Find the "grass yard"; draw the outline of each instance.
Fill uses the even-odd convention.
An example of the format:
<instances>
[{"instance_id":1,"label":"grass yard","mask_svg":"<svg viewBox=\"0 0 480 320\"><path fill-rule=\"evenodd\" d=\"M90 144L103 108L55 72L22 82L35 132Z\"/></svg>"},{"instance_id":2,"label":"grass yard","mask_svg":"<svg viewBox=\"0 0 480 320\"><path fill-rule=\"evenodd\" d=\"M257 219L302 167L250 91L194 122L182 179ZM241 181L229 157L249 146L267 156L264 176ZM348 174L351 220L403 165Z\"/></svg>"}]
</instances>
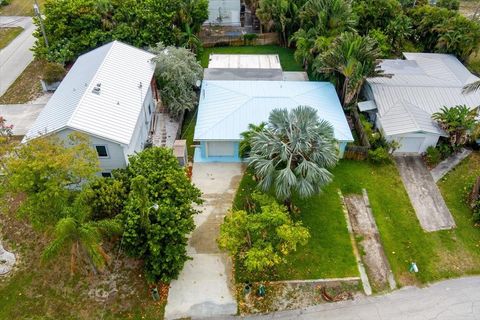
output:
<instances>
[{"instance_id":1,"label":"grass yard","mask_svg":"<svg viewBox=\"0 0 480 320\"><path fill-rule=\"evenodd\" d=\"M195 148L193 146L192 148L193 142L194 133L196 122L197 109L196 109L189 112L186 112L183 122L182 126L181 135L181 139L185 139L187 142L187 147L189 160L193 160L194 152Z\"/></svg>"},{"instance_id":2,"label":"grass yard","mask_svg":"<svg viewBox=\"0 0 480 320\"><path fill-rule=\"evenodd\" d=\"M298 251L289 256L286 264L279 267L276 273L272 278L278 280L311 279L358 276L358 273L339 196L333 183L326 189L324 194L305 200L297 200L293 202L301 209L300 218L309 229L311 236L308 244L303 247L299 247ZM234 201L234 208L243 209L248 195L252 193L257 185L248 172L243 177ZM272 280L270 279L249 279L237 264L236 269L237 281L245 281Z\"/></svg>"},{"instance_id":3,"label":"grass yard","mask_svg":"<svg viewBox=\"0 0 480 320\"><path fill-rule=\"evenodd\" d=\"M305 225L309 227L312 237L308 245L300 249L290 257L288 264L279 269L278 279L298 279L353 276L357 273L336 189L340 188L344 194L361 193L362 187L367 189L384 248L399 285L421 284L442 279L480 273L480 229L472 226L471 213L464 200L474 179L480 174L480 153L474 153L438 184L458 227L454 230L427 233L421 228L398 173L394 164L382 165L374 165L367 162L342 160L338 166L333 170L334 180L324 191L322 195L306 200L294 202L301 208L301 218ZM242 199L254 189L255 183L249 175L244 176L234 203L235 208L243 207ZM416 262L420 271L417 275L407 272L411 261ZM242 281L243 274L240 269L236 277Z\"/></svg>"},{"instance_id":4,"label":"grass yard","mask_svg":"<svg viewBox=\"0 0 480 320\"><path fill-rule=\"evenodd\" d=\"M41 95L42 91L40 80L44 70L46 62L42 60L35 60L30 63L22 73L7 90L4 95L0 97L0 104L7 104L26 103L36 98Z\"/></svg>"},{"instance_id":5,"label":"grass yard","mask_svg":"<svg viewBox=\"0 0 480 320\"><path fill-rule=\"evenodd\" d=\"M10 4L4 6L0 6L0 15L9 16L34 16L33 5L33 0L11 0ZM37 0L40 6L42 11L45 0Z\"/></svg>"},{"instance_id":6,"label":"grass yard","mask_svg":"<svg viewBox=\"0 0 480 320\"><path fill-rule=\"evenodd\" d=\"M236 47L232 46L226 47L221 47L205 48L200 58L201 63L204 68L208 68L209 55L213 53L220 54L278 54L280 59L281 64L283 71L303 71L302 65L295 61L293 54L294 54L294 50L274 45L262 45L260 46L240 46Z\"/></svg>"},{"instance_id":7,"label":"grass yard","mask_svg":"<svg viewBox=\"0 0 480 320\"><path fill-rule=\"evenodd\" d=\"M6 28L0 28L0 50L4 48L12 41L23 31L23 27L8 27Z\"/></svg>"}]
</instances>

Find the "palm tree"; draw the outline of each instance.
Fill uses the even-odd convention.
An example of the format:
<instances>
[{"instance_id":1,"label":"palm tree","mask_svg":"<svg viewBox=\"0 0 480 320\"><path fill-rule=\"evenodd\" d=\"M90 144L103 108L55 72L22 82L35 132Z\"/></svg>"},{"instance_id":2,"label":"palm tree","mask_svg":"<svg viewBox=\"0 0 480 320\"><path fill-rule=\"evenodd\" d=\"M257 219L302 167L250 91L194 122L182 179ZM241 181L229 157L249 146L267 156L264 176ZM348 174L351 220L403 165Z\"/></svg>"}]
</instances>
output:
<instances>
[{"instance_id":1,"label":"palm tree","mask_svg":"<svg viewBox=\"0 0 480 320\"><path fill-rule=\"evenodd\" d=\"M381 52L376 41L372 38L368 36L362 37L355 33L345 32L340 35L334 42L330 49L317 57L314 62L313 67L314 72L318 74L325 74L330 77L335 81L344 107L348 107L352 101L356 98L363 84L368 77L376 77L384 75L378 67L380 60Z\"/></svg>"},{"instance_id":2,"label":"palm tree","mask_svg":"<svg viewBox=\"0 0 480 320\"><path fill-rule=\"evenodd\" d=\"M386 32L389 37L390 37L391 41L390 45L394 48L396 53L397 53L403 48L403 44L405 40L411 35L412 31L412 27L411 20L408 16L404 15L399 15L390 21L387 27Z\"/></svg>"},{"instance_id":3,"label":"palm tree","mask_svg":"<svg viewBox=\"0 0 480 320\"><path fill-rule=\"evenodd\" d=\"M67 209L66 216L57 222L54 233L55 238L47 247L43 253L42 258L45 261L50 261L61 253L65 248L70 248L70 268L71 274L75 273L78 260L83 256L87 258L95 273L97 269L102 270L105 265L110 259L103 249L101 245L102 236L111 236L120 233L121 227L117 221L108 219L97 221L92 221L88 219L88 210L76 205L74 207Z\"/></svg>"},{"instance_id":4,"label":"palm tree","mask_svg":"<svg viewBox=\"0 0 480 320\"><path fill-rule=\"evenodd\" d=\"M452 108L442 107L440 111L433 114L432 119L438 122L439 126L447 132L449 133L450 139L450 143L454 148L465 144L477 125L478 125L476 118L478 113L478 107L470 109L465 105L459 105Z\"/></svg>"},{"instance_id":5,"label":"palm tree","mask_svg":"<svg viewBox=\"0 0 480 320\"><path fill-rule=\"evenodd\" d=\"M316 110L307 106L299 106L289 112L287 109L275 109L270 114L266 129L253 133L251 140L251 151L248 159L249 163L259 181L259 187L265 192L274 189L277 198L283 201L291 210L291 198L294 193L303 198L311 196L320 192L322 187L331 181L332 175L327 169L336 165L338 158L337 144L335 140L332 126L326 120L319 120Z\"/></svg>"},{"instance_id":6,"label":"palm tree","mask_svg":"<svg viewBox=\"0 0 480 320\"><path fill-rule=\"evenodd\" d=\"M243 158L245 158L249 156L251 149L251 139L254 134L261 131L265 128L266 124L267 123L263 122L258 125L250 124L248 126L248 130L240 134L242 138L242 140L239 145L239 155Z\"/></svg>"},{"instance_id":7,"label":"palm tree","mask_svg":"<svg viewBox=\"0 0 480 320\"><path fill-rule=\"evenodd\" d=\"M480 80L475 81L463 87L463 93L466 94L478 91L480 90Z\"/></svg>"}]
</instances>

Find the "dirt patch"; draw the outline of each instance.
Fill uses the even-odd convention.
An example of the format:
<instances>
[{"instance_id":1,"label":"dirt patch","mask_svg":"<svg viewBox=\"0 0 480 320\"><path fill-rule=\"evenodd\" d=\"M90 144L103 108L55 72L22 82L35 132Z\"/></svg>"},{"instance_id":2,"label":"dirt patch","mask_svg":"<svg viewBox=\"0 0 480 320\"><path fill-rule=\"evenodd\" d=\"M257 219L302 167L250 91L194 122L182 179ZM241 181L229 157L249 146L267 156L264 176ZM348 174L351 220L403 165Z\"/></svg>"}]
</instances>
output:
<instances>
[{"instance_id":1,"label":"dirt patch","mask_svg":"<svg viewBox=\"0 0 480 320\"><path fill-rule=\"evenodd\" d=\"M237 293L239 301L239 309L240 315L274 312L302 308L322 303L350 300L362 295L360 291L361 286L359 280L340 282L342 281L321 282L301 282L297 283L289 282L280 282L262 283L265 287L265 296L259 296L258 291L261 283L253 283L250 291L246 292L244 284L237 284Z\"/></svg>"},{"instance_id":2,"label":"dirt patch","mask_svg":"<svg viewBox=\"0 0 480 320\"><path fill-rule=\"evenodd\" d=\"M353 231L361 248L362 260L366 266L368 276L373 288L377 291L384 291L395 286L391 282L393 278L389 264L382 245L377 227L365 196L357 195L347 195L345 199Z\"/></svg>"}]
</instances>

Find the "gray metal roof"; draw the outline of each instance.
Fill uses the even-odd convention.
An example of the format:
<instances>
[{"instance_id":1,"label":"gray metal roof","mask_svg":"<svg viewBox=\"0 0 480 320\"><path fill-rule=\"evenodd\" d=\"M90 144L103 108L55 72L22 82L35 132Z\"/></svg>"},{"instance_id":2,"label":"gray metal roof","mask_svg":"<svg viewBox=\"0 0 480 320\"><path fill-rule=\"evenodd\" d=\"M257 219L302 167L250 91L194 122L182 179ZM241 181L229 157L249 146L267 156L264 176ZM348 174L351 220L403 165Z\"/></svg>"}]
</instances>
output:
<instances>
[{"instance_id":1,"label":"gray metal roof","mask_svg":"<svg viewBox=\"0 0 480 320\"><path fill-rule=\"evenodd\" d=\"M68 128L80 131L122 144L129 145L140 114L145 97L149 89L155 66L151 60L155 55L145 51L117 41L113 41L81 56L77 60L36 120L32 127L25 136L25 140L34 138L41 134L47 134ZM100 91L95 94L94 89L100 84Z\"/></svg>"},{"instance_id":2,"label":"gray metal roof","mask_svg":"<svg viewBox=\"0 0 480 320\"><path fill-rule=\"evenodd\" d=\"M283 80L283 74L281 69L263 69L241 68L233 69L235 68L208 68L204 70L204 80L271 80L278 81Z\"/></svg>"},{"instance_id":3,"label":"gray metal roof","mask_svg":"<svg viewBox=\"0 0 480 320\"><path fill-rule=\"evenodd\" d=\"M443 106L450 107L463 104L473 108L480 105L480 92L465 94L461 93L464 86L479 79L467 70L461 62L452 55L427 53L403 53L407 60L385 60L381 62L381 67L385 74L391 75L391 77L384 77L368 78L367 82L371 89L378 111L378 115L385 132L407 133L414 129L418 131L421 123L426 120L425 113L430 118L432 114L439 111ZM394 116L398 117L402 116L397 112L402 111L408 112L408 116L402 117L403 124L399 128ZM432 132L431 124L424 128L428 132ZM417 110L423 110L422 114ZM432 119L428 120L433 123Z\"/></svg>"}]
</instances>

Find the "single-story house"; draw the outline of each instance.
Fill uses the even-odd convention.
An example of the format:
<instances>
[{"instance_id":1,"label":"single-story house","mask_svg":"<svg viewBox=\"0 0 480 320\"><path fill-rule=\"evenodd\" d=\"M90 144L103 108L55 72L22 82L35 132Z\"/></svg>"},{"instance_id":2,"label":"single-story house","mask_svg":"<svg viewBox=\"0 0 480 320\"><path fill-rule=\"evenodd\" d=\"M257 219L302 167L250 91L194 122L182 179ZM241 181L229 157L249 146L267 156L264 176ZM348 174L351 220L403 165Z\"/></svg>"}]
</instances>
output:
<instances>
[{"instance_id":1,"label":"single-story house","mask_svg":"<svg viewBox=\"0 0 480 320\"><path fill-rule=\"evenodd\" d=\"M89 52L79 57L25 136L24 142L46 134L56 134L63 138L72 132L80 132L88 135L99 157L102 176L109 176L112 169L123 168L128 164L128 156L143 149L151 130L151 125L158 98L154 78L155 63L151 61L154 55L148 52L117 41L113 41Z\"/></svg>"},{"instance_id":2,"label":"single-story house","mask_svg":"<svg viewBox=\"0 0 480 320\"><path fill-rule=\"evenodd\" d=\"M209 0L208 11L209 13L208 20L204 22L205 25L209 25L232 26L237 27L241 26L240 16L241 6L240 0Z\"/></svg>"},{"instance_id":3,"label":"single-story house","mask_svg":"<svg viewBox=\"0 0 480 320\"><path fill-rule=\"evenodd\" d=\"M249 124L259 124L267 121L271 111L276 108L292 109L300 105L310 106L318 110L318 116L333 125L335 137L338 141L340 154L342 156L347 143L353 141L352 135L334 86L328 82L290 81L240 80L204 80L201 89L194 139L200 145L195 149L194 162L242 162L238 152L241 133L247 130Z\"/></svg>"},{"instance_id":4,"label":"single-story house","mask_svg":"<svg viewBox=\"0 0 480 320\"><path fill-rule=\"evenodd\" d=\"M360 111L368 112L375 122L376 126L389 141L394 140L399 141L400 147L396 152L400 153L421 154L430 146L435 146L440 136L446 136L445 132L431 119L433 113L438 112L443 107L453 107L457 105L466 105L473 108L480 105L480 92L466 94L462 92L464 86L479 79L474 75L453 55L430 53L403 53L405 60L383 60L380 65L381 69L390 77L381 77L369 78L363 90L363 94L367 100L359 104Z\"/></svg>"}]
</instances>

